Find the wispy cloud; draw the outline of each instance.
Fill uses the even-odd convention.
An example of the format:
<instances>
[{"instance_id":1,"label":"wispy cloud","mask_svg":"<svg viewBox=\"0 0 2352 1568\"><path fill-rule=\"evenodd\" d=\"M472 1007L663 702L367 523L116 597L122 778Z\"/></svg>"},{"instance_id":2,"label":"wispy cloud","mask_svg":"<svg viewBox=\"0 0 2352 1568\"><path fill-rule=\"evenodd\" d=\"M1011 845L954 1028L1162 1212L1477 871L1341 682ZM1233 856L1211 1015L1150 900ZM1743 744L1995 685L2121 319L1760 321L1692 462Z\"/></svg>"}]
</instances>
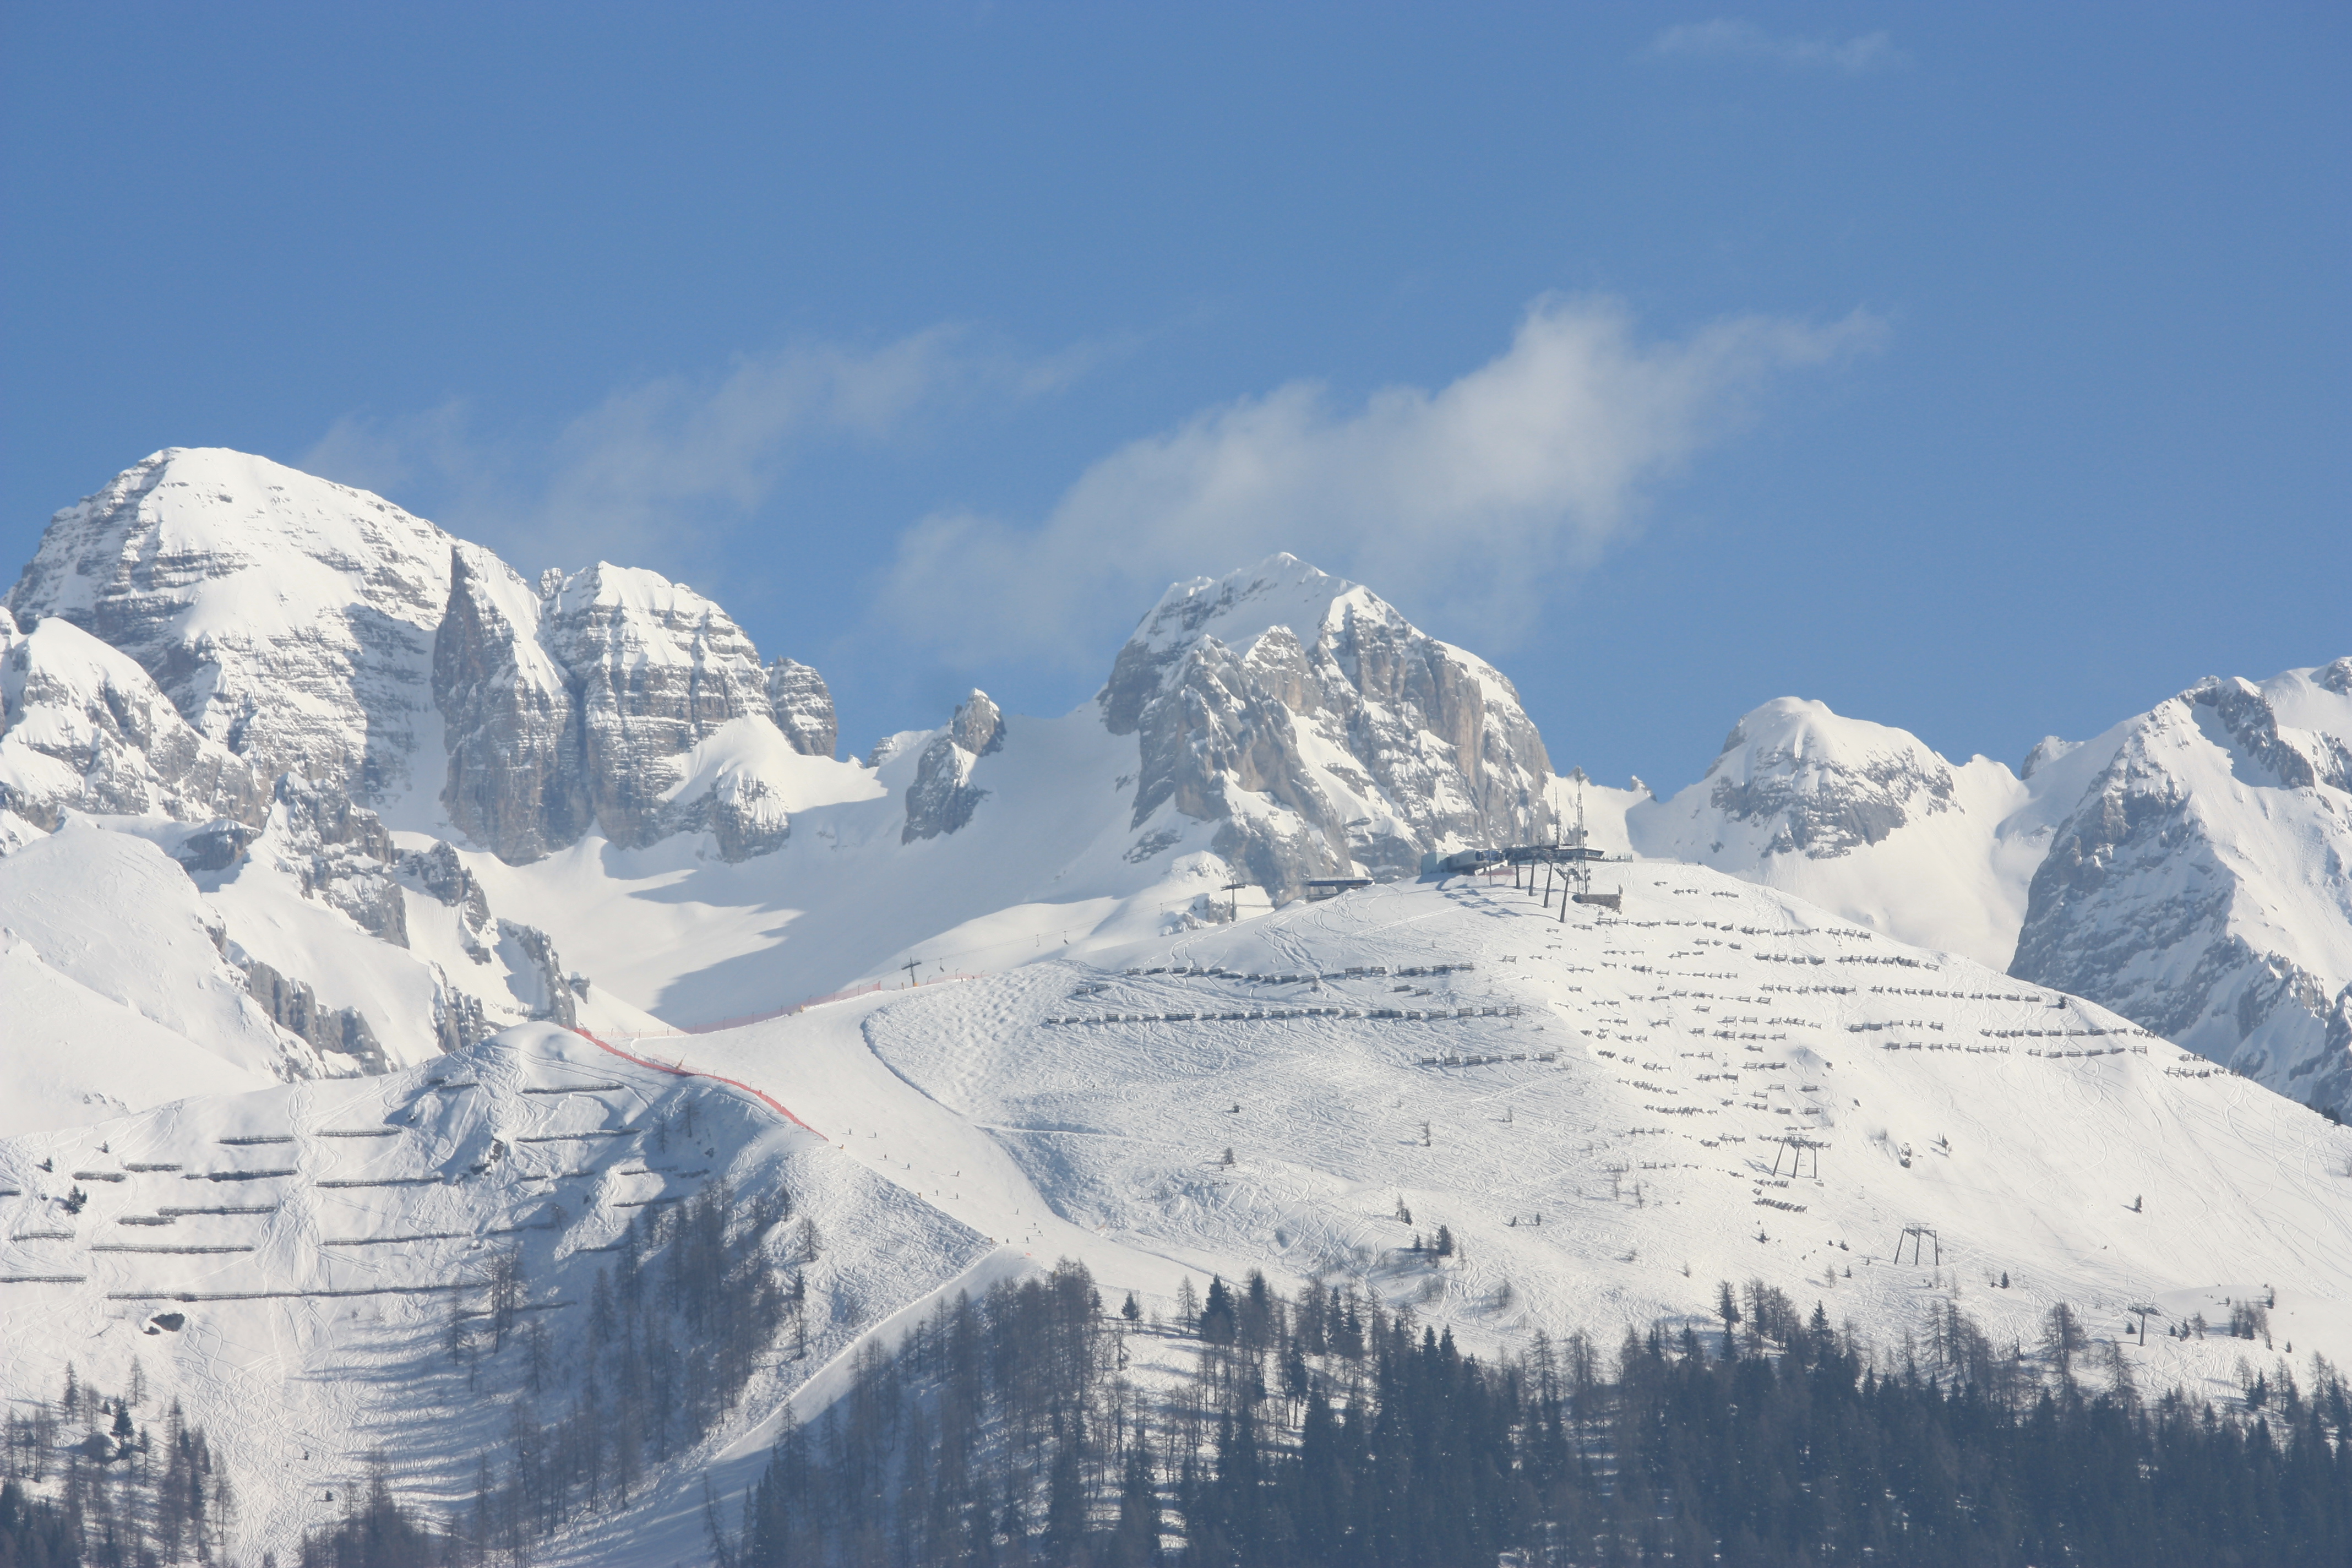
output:
<instances>
[{"instance_id":1,"label":"wispy cloud","mask_svg":"<svg viewBox=\"0 0 2352 1568\"><path fill-rule=\"evenodd\" d=\"M941 325L866 351L821 345L740 357L717 375L667 375L617 389L545 440L482 433L464 401L393 418L358 413L338 419L297 465L341 481L394 495L421 490L434 497L436 520L529 563L579 564L599 555L623 562L675 559L679 545L709 541L749 519L806 453L824 444L882 445L903 437L917 421L984 396L995 403L1043 395L1070 385L1118 344L1085 344L1048 357L1025 356L987 343L969 329Z\"/></svg>"},{"instance_id":2,"label":"wispy cloud","mask_svg":"<svg viewBox=\"0 0 2352 1568\"><path fill-rule=\"evenodd\" d=\"M1667 27L1649 46L1654 54L1673 57L1725 57L1759 59L1792 67L1862 74L1902 64L1906 58L1884 30L1843 38L1774 35L1748 21L1719 19Z\"/></svg>"},{"instance_id":3,"label":"wispy cloud","mask_svg":"<svg viewBox=\"0 0 2352 1568\"><path fill-rule=\"evenodd\" d=\"M1089 671L1171 581L1234 569L1282 549L1371 584L1417 615L1478 628L1483 647L1506 648L1549 588L1633 529L1650 489L1747 422L1776 377L1867 348L1883 331L1866 313L1824 323L1743 315L1675 338L1643 334L1623 307L1607 300L1544 298L1529 307L1503 352L1442 387L1391 386L1346 403L1318 384L1300 381L1217 405L1111 451L1083 470L1041 518L952 510L910 521L885 560L866 623L868 637L982 672L1009 665ZM829 444L891 448L946 422L1065 389L1123 345L1084 346L1045 358L1003 352L961 328L935 328L868 351L820 346L741 358L714 375L662 377L618 389L548 437L483 436L463 401L404 416L340 419L299 463L329 478L431 503L420 510L531 571L604 558L686 576L733 554L740 532L772 510L795 464Z\"/></svg>"},{"instance_id":4,"label":"wispy cloud","mask_svg":"<svg viewBox=\"0 0 2352 1568\"><path fill-rule=\"evenodd\" d=\"M1093 465L1035 525L964 512L931 516L902 536L881 609L904 633L971 663L1016 657L1083 666L1099 661L1106 631L1117 637L1171 580L1239 566L1282 549L1380 586L1423 610L1464 609L1499 640L1535 606L1545 574L1590 558L1627 530L1644 489L1738 425L1772 375L1862 349L1880 336L1878 321L1862 312L1826 325L1752 315L1717 322L1678 340L1644 340L1622 308L1608 300L1543 299L1529 309L1505 353L1436 391L1398 385L1344 409L1318 384L1300 382L1201 413L1171 430L1129 443Z\"/></svg>"}]
</instances>

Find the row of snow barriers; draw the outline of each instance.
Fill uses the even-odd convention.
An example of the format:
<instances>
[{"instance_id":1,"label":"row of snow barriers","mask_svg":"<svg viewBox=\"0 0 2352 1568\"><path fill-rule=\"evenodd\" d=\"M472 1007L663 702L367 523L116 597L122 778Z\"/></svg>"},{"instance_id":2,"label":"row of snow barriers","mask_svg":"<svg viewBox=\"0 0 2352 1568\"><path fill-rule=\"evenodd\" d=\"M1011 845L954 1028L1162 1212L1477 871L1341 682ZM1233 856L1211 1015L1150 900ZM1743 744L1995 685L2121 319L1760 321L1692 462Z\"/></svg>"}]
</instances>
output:
<instances>
[{"instance_id":1,"label":"row of snow barriers","mask_svg":"<svg viewBox=\"0 0 2352 1568\"><path fill-rule=\"evenodd\" d=\"M1518 1004L1502 1005L1415 1009L1325 1006L1214 1011L1114 1012L1094 1016L1052 1016L1043 1020L1048 1026L1145 1023L1181 1023L1237 1021L1273 1021L1307 1018L1339 1017L1392 1021L1436 1021L1486 1017L1517 1017L1524 1012Z\"/></svg>"},{"instance_id":2,"label":"row of snow barriers","mask_svg":"<svg viewBox=\"0 0 2352 1568\"><path fill-rule=\"evenodd\" d=\"M1124 973L1131 977L1165 975L1213 978L1260 984L1297 984L1346 978L1434 976L1475 971L1475 964L1467 961L1424 965L1396 966L1380 965L1357 966L1337 971L1265 973L1233 971L1221 966L1208 967L1180 965L1127 969ZM1073 994L1083 994L1104 988L1100 982L1082 987Z\"/></svg>"}]
</instances>

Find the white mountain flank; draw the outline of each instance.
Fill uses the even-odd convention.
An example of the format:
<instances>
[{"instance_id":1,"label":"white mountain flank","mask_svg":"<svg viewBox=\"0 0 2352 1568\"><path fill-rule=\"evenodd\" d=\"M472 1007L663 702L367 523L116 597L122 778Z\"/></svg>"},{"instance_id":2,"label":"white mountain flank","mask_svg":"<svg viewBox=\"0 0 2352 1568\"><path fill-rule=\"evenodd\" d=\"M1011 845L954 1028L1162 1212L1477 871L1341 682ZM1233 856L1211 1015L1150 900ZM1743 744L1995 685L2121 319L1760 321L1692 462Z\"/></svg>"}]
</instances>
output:
<instances>
[{"instance_id":1,"label":"white mountain flank","mask_svg":"<svg viewBox=\"0 0 2352 1568\"><path fill-rule=\"evenodd\" d=\"M557 1538L546 1562L666 1561L699 1549L702 1477L730 1498L755 1478L788 1397L813 1419L841 1384L847 1350L949 1292L1067 1256L1084 1259L1112 1302L1130 1288L1165 1316L1181 1283L1264 1268L1286 1289L1310 1277L1360 1283L1484 1354L1580 1326L1607 1341L1659 1315L1706 1317L1718 1279L1759 1279L1893 1343L1954 1300L2000 1341L2033 1342L2042 1314L2064 1300L2101 1340L2122 1338L2133 1302L2158 1309L2147 1345L2123 1347L2141 1387L2234 1385L2237 1358L2352 1354L2352 1132L2095 1006L1837 919L1790 895L1694 866L1623 865L1622 911L1559 905L1480 878L1404 881L967 980L872 994L639 1051L744 1087L653 1071L545 1023L388 1075L202 1097L91 1125L1 1140L0 1331L0 1389L52 1394L69 1358L87 1384L126 1387L134 1354L155 1400L179 1399L237 1466L243 1556L278 1552L386 1447L411 1502L460 1507L531 1376L525 1346L453 1360L444 1342L452 1305L486 1306L488 1259L520 1247L525 1306L570 1344L628 1216L726 1180L743 1201L782 1188L826 1239L808 1274L812 1353L772 1358L712 1436L646 1475L633 1500ZM2271 1345L2161 1331L2271 1297ZM759 1234L780 1268L803 1267L788 1223ZM1458 1249L1439 1266L1409 1244L1444 1224ZM1185 1347L1137 1336L1137 1377Z\"/></svg>"},{"instance_id":2,"label":"white mountain flank","mask_svg":"<svg viewBox=\"0 0 2352 1568\"><path fill-rule=\"evenodd\" d=\"M525 575L379 499L231 451L159 452L54 521L0 619L0 847L27 843L72 816L142 831L190 868L269 1005L322 1049L361 1061L413 1061L528 1016L632 1031L754 1015L896 974L993 969L1035 959L1095 932L1132 935L1295 897L1316 877L1405 878L1454 847L1548 839L1580 798L1595 844L1730 870L1900 937L2082 991L2315 1104L2351 1098L2341 663L2263 683L2210 682L2084 745L2044 742L2020 775L1986 758L1949 763L1908 733L1782 698L1744 717L1706 777L1664 802L1559 779L1507 679L1475 657L1422 634L1373 594L1282 554L1227 577L1178 583L1143 618L1094 701L1056 720L1012 716L975 691L942 729L890 737L859 763L834 760L838 726L817 671L761 655L719 605L651 573L606 564ZM2193 861L2197 889L2166 880Z\"/></svg>"},{"instance_id":3,"label":"white mountain flank","mask_svg":"<svg viewBox=\"0 0 2352 1568\"><path fill-rule=\"evenodd\" d=\"M2352 658L2263 681L2210 679L2086 742L2042 742L2019 774L1982 756L1954 765L1905 731L1835 715L1821 703L1779 699L1743 717L1705 777L1665 801L1634 805L1623 816L1630 845L1644 855L1703 863L1801 896L1906 941L1968 955L2026 979L2098 1000L2162 1035L2305 1102L2352 1113Z\"/></svg>"},{"instance_id":4,"label":"white mountain flank","mask_svg":"<svg viewBox=\"0 0 2352 1568\"><path fill-rule=\"evenodd\" d=\"M397 1448L414 1500L455 1502L525 1385L511 1352L459 1370L437 1347L510 1247L545 1324L580 1310L630 1215L709 1191L784 1192L829 1240L814 1257L780 1223L754 1239L807 1282L807 1358L765 1363L737 1408L618 1510L556 1541L548 1562L680 1559L701 1549L700 1477L733 1493L754 1475L789 1398L814 1415L842 1384L845 1355L949 1291L1070 1255L1165 1312L1184 1276L1352 1279L1486 1349L1708 1310L1716 1279L1758 1278L1893 1339L1947 1300L2018 1340L2062 1299L2109 1338L2136 1301L2179 1323L2259 1295L2282 1347L2352 1355L2351 1135L2295 1102L2352 1108L2352 661L2196 687L2083 744L2045 741L2019 773L1789 698L1747 715L1704 780L1664 799L1563 776L1501 673L1413 626L1377 595L1288 556L1174 585L1141 619L1095 698L1055 718L1007 713L985 691L846 762L822 676L760 651L717 603L650 573L601 563L529 575L376 498L234 452L172 450L57 516L0 617L0 1393L53 1394L68 1361L110 1389L142 1373L236 1457L242 1556L280 1555L378 1447ZM1616 912L1433 869L1453 849L1547 842L1581 814ZM2130 1352L2156 1385L2232 1376L2247 1341L2152 1338ZM1402 1248L1439 1223L1463 1244L1442 1268ZM1360 877L1376 885L1310 901L1309 884Z\"/></svg>"}]
</instances>

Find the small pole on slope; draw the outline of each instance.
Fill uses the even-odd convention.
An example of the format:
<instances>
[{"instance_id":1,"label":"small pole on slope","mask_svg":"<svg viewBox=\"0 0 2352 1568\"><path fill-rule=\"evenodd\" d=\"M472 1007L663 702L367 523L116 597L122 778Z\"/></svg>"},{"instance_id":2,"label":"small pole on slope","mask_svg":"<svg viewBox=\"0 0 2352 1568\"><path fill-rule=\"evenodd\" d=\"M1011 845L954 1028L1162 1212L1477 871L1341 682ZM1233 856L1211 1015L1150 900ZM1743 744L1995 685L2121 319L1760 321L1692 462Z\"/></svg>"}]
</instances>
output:
<instances>
[{"instance_id":1,"label":"small pole on slope","mask_svg":"<svg viewBox=\"0 0 2352 1568\"><path fill-rule=\"evenodd\" d=\"M909 974L909 987L913 986L919 983L916 978L916 973L920 960L912 958L903 966Z\"/></svg>"},{"instance_id":2,"label":"small pole on slope","mask_svg":"<svg viewBox=\"0 0 2352 1568\"><path fill-rule=\"evenodd\" d=\"M1223 890L1229 892L1229 916L1232 922L1237 923L1238 916L1238 890L1247 885L1244 881L1237 879L1223 885Z\"/></svg>"}]
</instances>

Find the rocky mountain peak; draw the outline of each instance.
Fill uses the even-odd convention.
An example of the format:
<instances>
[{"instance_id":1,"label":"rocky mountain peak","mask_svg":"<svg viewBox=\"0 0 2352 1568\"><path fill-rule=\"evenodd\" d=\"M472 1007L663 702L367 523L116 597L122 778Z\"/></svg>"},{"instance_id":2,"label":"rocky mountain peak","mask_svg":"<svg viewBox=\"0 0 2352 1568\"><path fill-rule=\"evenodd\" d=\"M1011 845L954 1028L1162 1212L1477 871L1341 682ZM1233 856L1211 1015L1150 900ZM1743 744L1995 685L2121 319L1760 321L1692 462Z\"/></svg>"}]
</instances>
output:
<instances>
[{"instance_id":1,"label":"rocky mountain peak","mask_svg":"<svg viewBox=\"0 0 2352 1568\"><path fill-rule=\"evenodd\" d=\"M2259 681L2209 678L2123 726L2111 757L2062 821L2033 876L2011 973L2096 998L2140 1024L2305 1102L2352 1111L2352 1050L2341 1037L2352 1007L2352 659Z\"/></svg>"},{"instance_id":2,"label":"rocky mountain peak","mask_svg":"<svg viewBox=\"0 0 2352 1568\"><path fill-rule=\"evenodd\" d=\"M908 843L954 833L965 826L988 792L970 783L978 759L1002 749L1005 729L1002 713L986 693L975 688L956 710L948 729L929 742L918 761L916 775L906 793L906 820L900 842Z\"/></svg>"},{"instance_id":3,"label":"rocky mountain peak","mask_svg":"<svg viewBox=\"0 0 2352 1568\"><path fill-rule=\"evenodd\" d=\"M172 448L153 454L79 504L58 512L5 603L21 625L60 616L137 661L190 726L248 762L264 778L290 771L380 802L409 788L420 723L431 722L431 641L448 595L449 536L381 499L246 454L213 448Z\"/></svg>"},{"instance_id":4,"label":"rocky mountain peak","mask_svg":"<svg viewBox=\"0 0 2352 1568\"><path fill-rule=\"evenodd\" d=\"M457 547L449 605L436 638L435 694L446 723L448 773L443 799L455 825L515 864L575 842L593 826L618 846L637 848L680 830L713 830L730 859L763 852L781 843L786 827L772 789L736 768L712 782L723 798L680 798L700 747L736 725L766 731L785 749L830 757L836 731L829 693L814 670L786 661L764 668L751 641L717 604L654 573L601 563L577 574L543 574L536 591L488 551ZM776 724L779 696L792 729Z\"/></svg>"},{"instance_id":5,"label":"rocky mountain peak","mask_svg":"<svg viewBox=\"0 0 2352 1568\"><path fill-rule=\"evenodd\" d=\"M1413 872L1431 851L1547 837L1554 824L1545 793L1550 762L1511 684L1485 662L1423 633L1376 595L1284 553L1219 579L1197 578L1171 585L1122 648L1097 701L1110 732L1139 736L1133 826L1139 831L1164 807L1181 817L1220 823L1214 850L1277 896L1295 893L1306 879L1362 868L1383 877Z\"/></svg>"},{"instance_id":6,"label":"rocky mountain peak","mask_svg":"<svg viewBox=\"0 0 2352 1568\"><path fill-rule=\"evenodd\" d=\"M1735 726L1704 778L1676 797L1675 805L1711 837L1706 846L1685 841L1677 846L1701 860L1722 848L1718 822L1740 825L1764 855L1795 854L1823 859L1881 842L1911 821L1954 810L1954 777L1949 763L1906 731L1839 716L1820 701L1780 697L1754 709Z\"/></svg>"},{"instance_id":7,"label":"rocky mountain peak","mask_svg":"<svg viewBox=\"0 0 2352 1568\"><path fill-rule=\"evenodd\" d=\"M767 668L767 688L773 721L795 751L806 755L832 758L837 754L838 721L829 688L817 669L782 656Z\"/></svg>"}]
</instances>

